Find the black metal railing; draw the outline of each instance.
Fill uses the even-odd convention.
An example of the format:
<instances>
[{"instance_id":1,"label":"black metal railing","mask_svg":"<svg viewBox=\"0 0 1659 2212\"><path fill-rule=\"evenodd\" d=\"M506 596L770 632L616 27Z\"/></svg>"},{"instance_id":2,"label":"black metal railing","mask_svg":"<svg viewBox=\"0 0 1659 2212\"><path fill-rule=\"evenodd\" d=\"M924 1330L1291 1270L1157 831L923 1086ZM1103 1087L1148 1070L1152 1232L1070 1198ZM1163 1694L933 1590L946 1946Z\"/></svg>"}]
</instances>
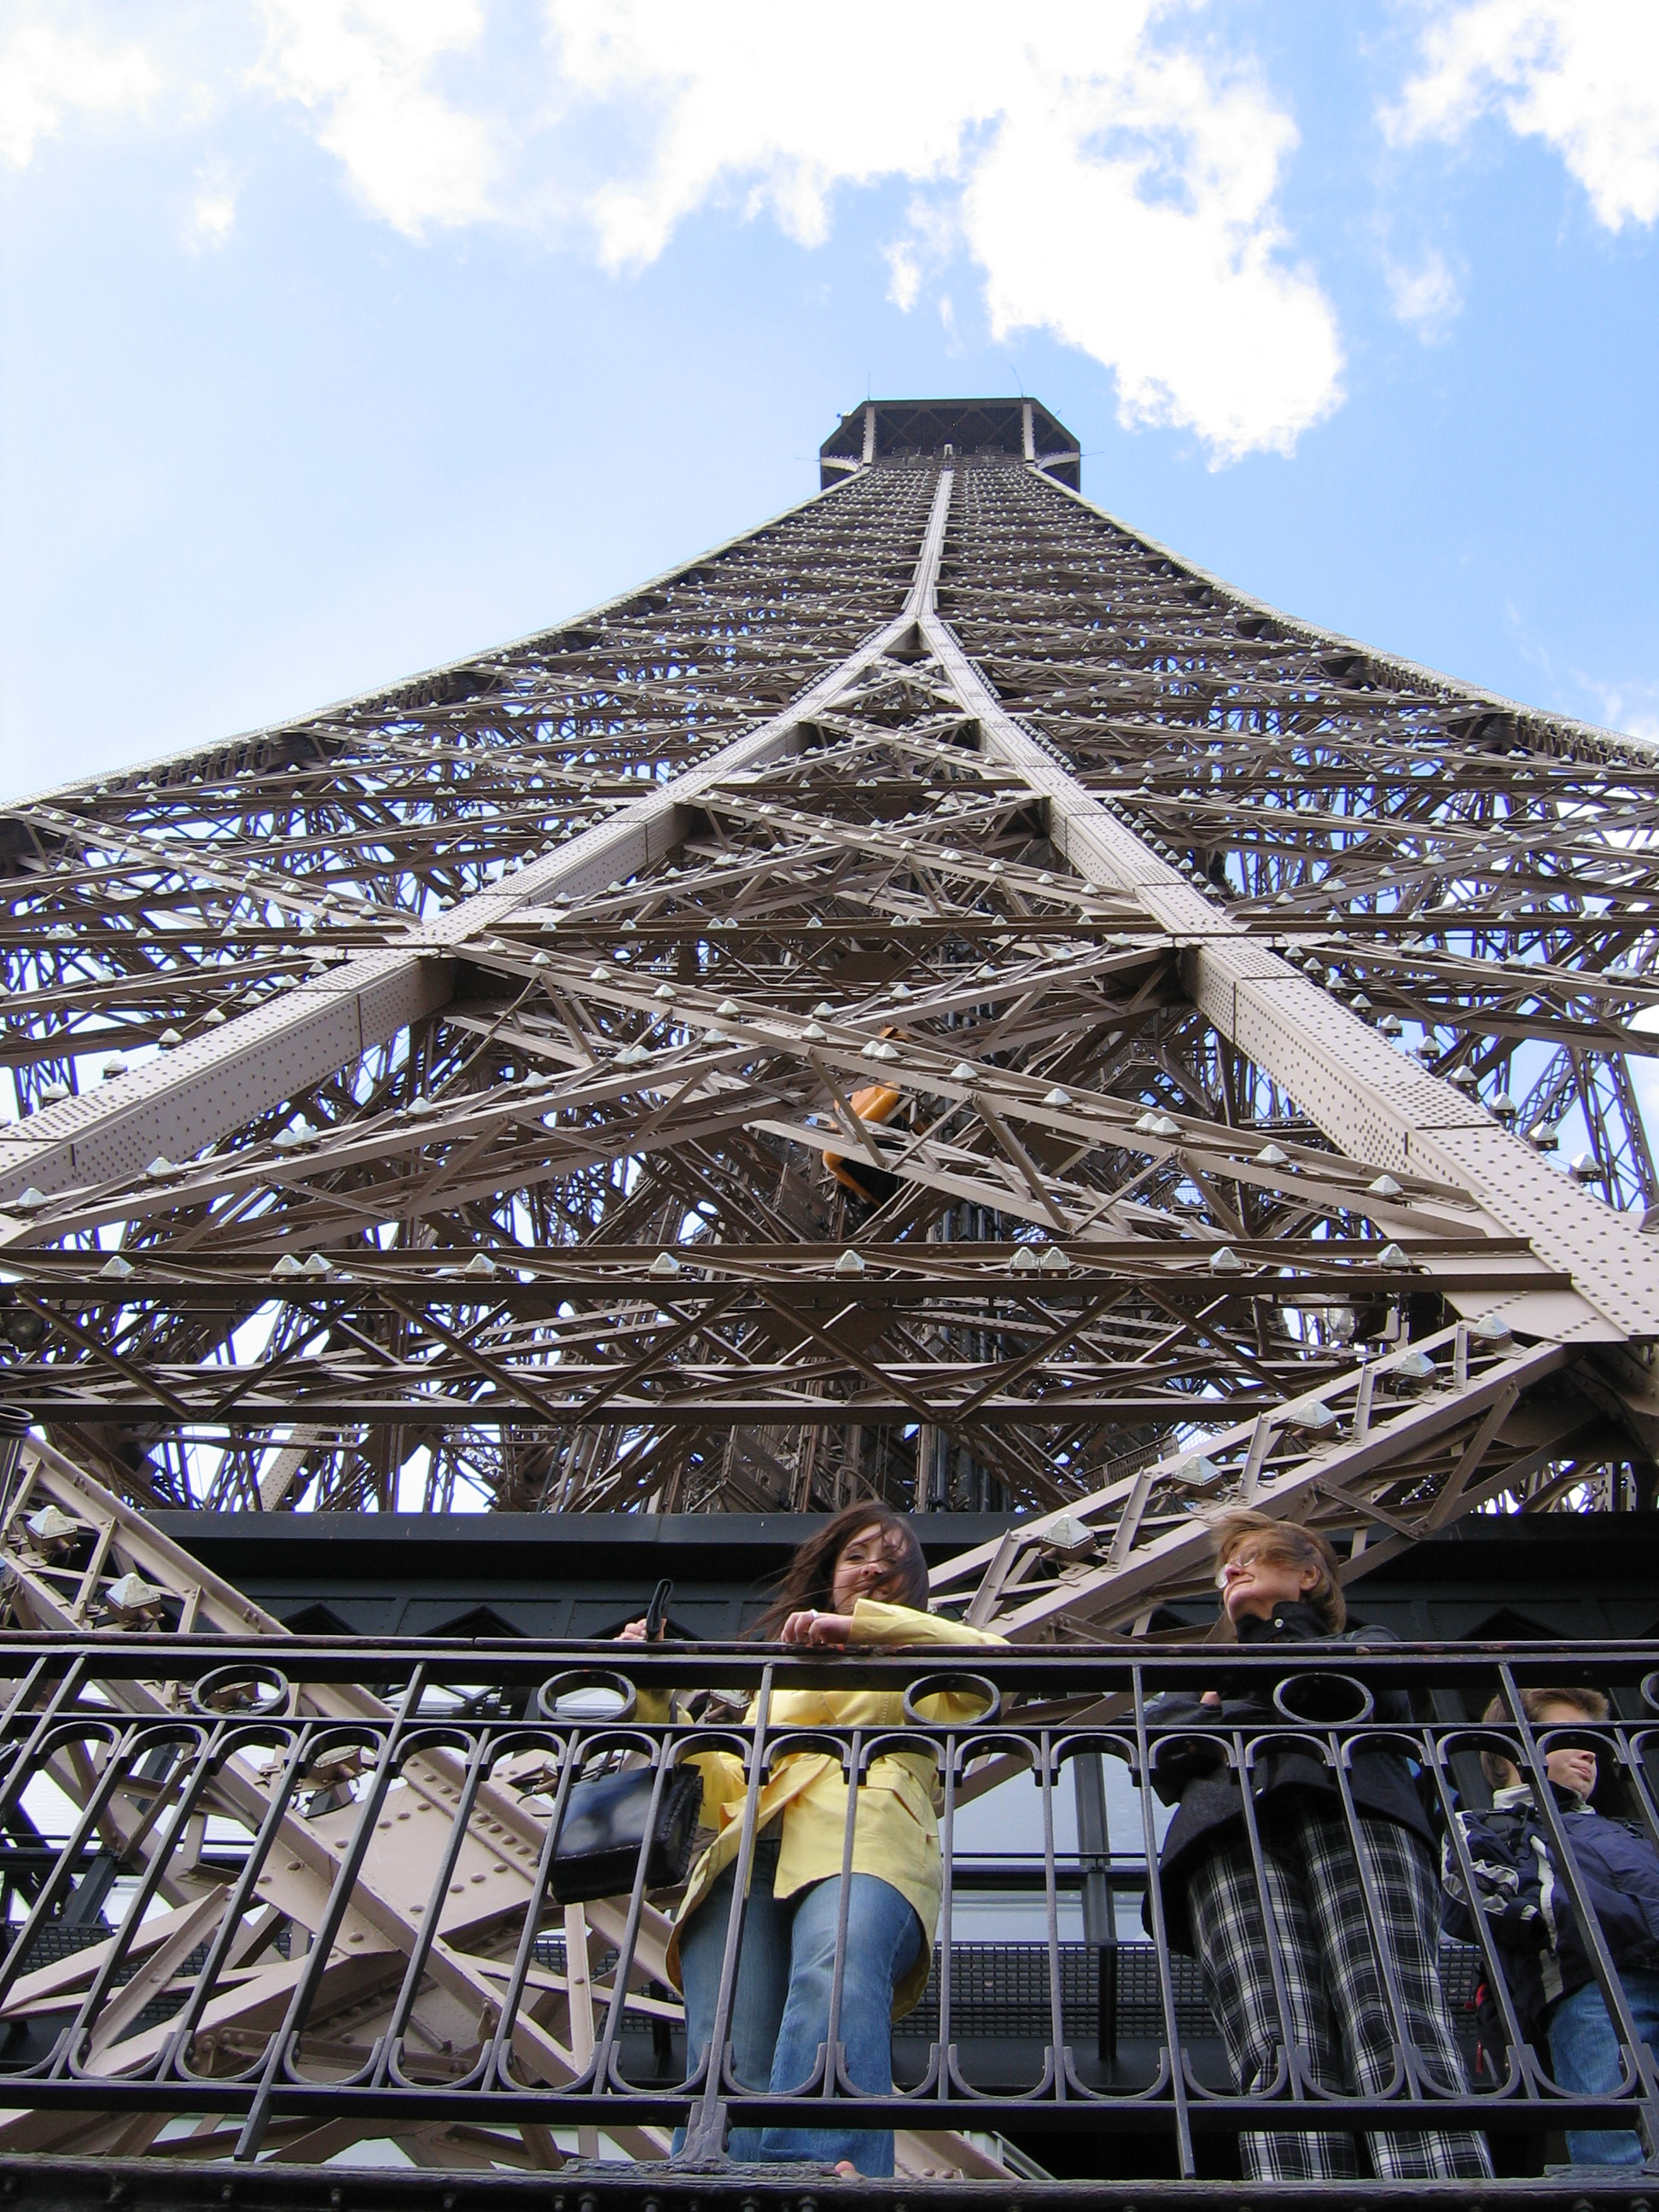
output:
<instances>
[{"instance_id":1,"label":"black metal railing","mask_svg":"<svg viewBox=\"0 0 1659 2212\"><path fill-rule=\"evenodd\" d=\"M9 1635L0 1646L8 1703L0 1736L0 1871L8 1922L0 1983L0 2148L80 2149L111 2116L150 2115L149 2148L242 2161L421 2128L440 2166L446 2131L495 2130L562 2154L659 2160L688 2130L682 2164L716 2157L731 2127L848 2124L931 2136L998 2134L1066 2178L1227 2174L1251 2133L1478 2130L1502 2174L1540 2173L1571 2129L1633 2130L1648 2161L1659 2154L1659 2082L1559 1808L1538 1780L1546 1752L1520 1701L1528 1686L1590 1686L1613 1697L1613 1718L1571 1729L1598 1750L1597 1802L1658 1852L1659 1679L1652 1646L1094 1649L791 1656L762 1647L568 1647ZM1240 2094L1193 1958L1171 1947L1155 1869L1167 1814L1144 1782L1161 1753L1200 1732L1163 1723L1162 1697L1225 1680L1228 1721L1205 1735L1212 1768L1247 1777L1239 1829L1264 1880L1255 1782L1289 1749L1323 1767L1367 1925L1379 1924L1378 1876L1352 1787L1356 1761L1385 1750L1404 1763L1464 1887L1481 1888L1457 1814L1486 1801L1479 1753L1498 1749L1535 1782L1540 1829L1622 2049L1620 2084L1592 2096L1564 2091L1486 1914L1439 1948L1441 1982L1464 2062L1460 2081L1413 2046L1396 1968L1382 1960L1379 1979L1401 2062L1381 2088L1312 2083L1285 2014L1277 2069ZM853 1777L896 1748L932 1759L942 1855L943 1903L927 1990L895 2030L892 2094L861 2094L825 2049L809 2078L780 2089L738 2082L727 2059L691 2066L663 1945L673 1899L642 1889L574 1908L555 1900L557 1842L577 1781L632 1765L663 1795L688 1759L719 1749L738 1762L738 1890L754 1856L763 1785L791 1757L829 1753ZM886 1690L906 1700L900 1728L794 1727L775 1718L781 1692ZM710 2049L726 2051L742 1932L732 1908ZM979 1717L946 1727L922 1717L946 1677ZM670 1689L696 1717L645 1721ZM1078 1813L1088 1778L1103 1794L1092 1826ZM1511 1717L1493 1726L1478 1717L1497 1695Z\"/></svg>"}]
</instances>

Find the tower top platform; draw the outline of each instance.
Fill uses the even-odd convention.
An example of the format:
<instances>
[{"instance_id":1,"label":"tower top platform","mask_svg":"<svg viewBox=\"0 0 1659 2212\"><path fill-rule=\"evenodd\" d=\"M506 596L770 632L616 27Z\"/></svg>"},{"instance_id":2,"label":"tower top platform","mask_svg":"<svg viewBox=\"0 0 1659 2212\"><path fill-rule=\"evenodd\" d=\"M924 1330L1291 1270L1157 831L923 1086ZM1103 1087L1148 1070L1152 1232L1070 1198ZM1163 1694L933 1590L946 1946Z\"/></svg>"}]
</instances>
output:
<instances>
[{"instance_id":1,"label":"tower top platform","mask_svg":"<svg viewBox=\"0 0 1659 2212\"><path fill-rule=\"evenodd\" d=\"M882 462L949 458L1005 458L1035 463L1073 490L1080 489L1080 455L1077 438L1041 403L1024 396L1002 398L869 400L847 413L820 449L822 486L860 466Z\"/></svg>"}]
</instances>

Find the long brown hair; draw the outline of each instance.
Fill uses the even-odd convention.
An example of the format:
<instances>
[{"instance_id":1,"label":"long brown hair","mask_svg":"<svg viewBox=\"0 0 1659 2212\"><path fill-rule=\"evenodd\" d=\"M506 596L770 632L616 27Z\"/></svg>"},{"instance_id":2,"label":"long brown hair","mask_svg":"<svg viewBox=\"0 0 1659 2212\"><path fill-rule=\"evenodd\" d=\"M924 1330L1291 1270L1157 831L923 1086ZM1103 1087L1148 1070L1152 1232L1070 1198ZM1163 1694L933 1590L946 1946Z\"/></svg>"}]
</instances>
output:
<instances>
[{"instance_id":1,"label":"long brown hair","mask_svg":"<svg viewBox=\"0 0 1659 2212\"><path fill-rule=\"evenodd\" d=\"M854 1537L874 1527L881 1530L893 1564L879 1594L886 1601L927 1611L929 1599L928 1571L919 1540L908 1521L880 1501L868 1500L850 1504L834 1516L798 1548L785 1571L774 1597L750 1633L759 1640L775 1640L790 1613L803 1610L830 1611L834 1572L841 1554Z\"/></svg>"}]
</instances>

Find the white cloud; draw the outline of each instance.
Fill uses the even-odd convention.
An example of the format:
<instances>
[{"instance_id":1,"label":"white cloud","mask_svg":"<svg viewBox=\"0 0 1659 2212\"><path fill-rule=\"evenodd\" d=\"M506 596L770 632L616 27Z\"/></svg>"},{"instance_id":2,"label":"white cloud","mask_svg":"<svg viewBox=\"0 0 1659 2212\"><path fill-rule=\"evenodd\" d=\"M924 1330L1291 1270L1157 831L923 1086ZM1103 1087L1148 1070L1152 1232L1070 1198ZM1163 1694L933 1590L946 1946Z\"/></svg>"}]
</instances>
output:
<instances>
[{"instance_id":1,"label":"white cloud","mask_svg":"<svg viewBox=\"0 0 1659 2212\"><path fill-rule=\"evenodd\" d=\"M1398 143L1461 138L1478 116L1497 107L1516 134L1540 137L1559 155L1588 195L1598 221L1614 232L1631 221L1647 225L1659 217L1659 7L1651 0L1471 0L1433 24L1425 34L1422 68L1383 122Z\"/></svg>"},{"instance_id":2,"label":"white cloud","mask_svg":"<svg viewBox=\"0 0 1659 2212\"><path fill-rule=\"evenodd\" d=\"M108 114L142 112L155 97L161 85L157 70L142 46L100 37L88 29L67 29L39 14L20 10L9 15L0 32L0 158L20 169L28 165L40 141L61 130L66 111L78 109Z\"/></svg>"},{"instance_id":3,"label":"white cloud","mask_svg":"<svg viewBox=\"0 0 1659 2212\"><path fill-rule=\"evenodd\" d=\"M362 204L399 232L417 238L429 228L453 228L487 219L498 211L493 197L500 170L499 126L444 97L429 81L441 61L475 47L485 27L482 0L262 0L268 36L256 80L313 112L318 141L340 161Z\"/></svg>"},{"instance_id":4,"label":"white cloud","mask_svg":"<svg viewBox=\"0 0 1659 2212\"><path fill-rule=\"evenodd\" d=\"M1641 681L1614 685L1581 675L1579 679L1599 702L1599 719L1607 726L1655 744L1659 744L1659 683Z\"/></svg>"},{"instance_id":5,"label":"white cloud","mask_svg":"<svg viewBox=\"0 0 1659 2212\"><path fill-rule=\"evenodd\" d=\"M1341 358L1334 313L1314 281L1283 261L1285 238L1272 208L1279 168L1296 140L1291 120L1252 79L1218 82L1189 54L1155 58L1139 45L1086 79L1038 76L971 178L964 201L967 234L983 268L994 331L1044 326L1115 369L1122 420L1194 428L1220 460L1265 447L1285 453L1339 402Z\"/></svg>"},{"instance_id":6,"label":"white cloud","mask_svg":"<svg viewBox=\"0 0 1659 2212\"><path fill-rule=\"evenodd\" d=\"M920 187L927 212L888 253L890 297L914 305L941 227L958 233L982 273L986 307L996 336L1040 327L1089 353L1115 374L1123 420L1190 428L1223 460L1260 448L1284 452L1340 402L1340 349L1334 313L1313 277L1290 264L1273 199L1295 127L1253 71L1158 39L1194 10L1166 0L1060 0L1024 12L1018 29L993 0L848 0L833 14L762 0L545 0L566 96L611 107L633 127L634 160L599 182L586 202L603 260L617 269L648 264L690 215L713 202L770 214L797 242L812 246L828 235L836 191L903 178Z\"/></svg>"},{"instance_id":7,"label":"white cloud","mask_svg":"<svg viewBox=\"0 0 1659 2212\"><path fill-rule=\"evenodd\" d=\"M956 9L952 38L940 49L938 10L913 0L883 8L855 0L848 11L774 5L768 0L545 0L561 82L568 95L614 106L636 119L637 173L600 183L588 203L604 257L611 266L643 265L660 254L678 225L713 198L732 199L754 212L767 208L796 242L812 246L829 235L830 194L841 185L869 185L892 176L931 179L956 169L963 128L997 112L997 54L984 46L974 0ZM878 67L825 67L827 52L881 57Z\"/></svg>"},{"instance_id":8,"label":"white cloud","mask_svg":"<svg viewBox=\"0 0 1659 2212\"><path fill-rule=\"evenodd\" d=\"M890 278L887 296L902 312L908 313L915 303L921 286L921 272L913 251L908 242L900 240L883 250L889 266Z\"/></svg>"},{"instance_id":9,"label":"white cloud","mask_svg":"<svg viewBox=\"0 0 1659 2212\"><path fill-rule=\"evenodd\" d=\"M196 187L185 230L185 243L193 250L222 246L228 240L234 225L237 204L236 185L226 164L217 161L206 163L197 173Z\"/></svg>"},{"instance_id":10,"label":"white cloud","mask_svg":"<svg viewBox=\"0 0 1659 2212\"><path fill-rule=\"evenodd\" d=\"M1391 307L1397 319L1414 329L1426 343L1441 337L1462 306L1462 290L1455 276L1439 252L1431 247L1414 268L1389 261L1386 270Z\"/></svg>"},{"instance_id":11,"label":"white cloud","mask_svg":"<svg viewBox=\"0 0 1659 2212\"><path fill-rule=\"evenodd\" d=\"M953 329L975 282L996 337L1042 330L1091 356L1115 377L1121 419L1193 432L1218 462L1262 449L1285 452L1340 402L1341 351L1334 311L1314 276L1297 264L1275 203L1297 136L1288 111L1248 61L1228 56L1232 20L1208 0L1034 0L1013 20L995 0L840 0L836 7L766 0L544 0L535 16L504 0L245 0L210 64L177 0L155 0L150 21L171 103L213 112L250 88L285 105L337 162L362 205L408 238L494 222L589 241L604 265L619 273L654 261L689 218L714 207L773 221L805 249L828 238L839 198L862 188L908 185L907 218L885 249L888 296L907 313L925 303ZM134 104L161 81L138 49L120 46L121 0L83 0L95 40L35 25L21 71L0 75L0 145L21 160L70 104ZM184 234L193 251L224 242L235 226L235 190L220 173L200 175ZM264 30L253 66L234 47L252 24Z\"/></svg>"},{"instance_id":12,"label":"white cloud","mask_svg":"<svg viewBox=\"0 0 1659 2212\"><path fill-rule=\"evenodd\" d=\"M964 245L956 208L939 197L916 192L907 207L903 235L882 248L890 270L889 300L906 313L915 307L927 272L940 273Z\"/></svg>"}]
</instances>

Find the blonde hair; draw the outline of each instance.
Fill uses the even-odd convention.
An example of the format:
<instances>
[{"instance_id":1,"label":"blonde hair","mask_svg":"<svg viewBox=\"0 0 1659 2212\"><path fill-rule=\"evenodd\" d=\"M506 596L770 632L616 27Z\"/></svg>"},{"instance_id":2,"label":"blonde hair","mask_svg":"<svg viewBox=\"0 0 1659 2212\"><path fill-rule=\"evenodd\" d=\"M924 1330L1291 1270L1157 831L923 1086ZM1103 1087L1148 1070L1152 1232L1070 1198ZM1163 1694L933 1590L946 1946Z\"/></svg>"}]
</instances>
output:
<instances>
[{"instance_id":1,"label":"blonde hair","mask_svg":"<svg viewBox=\"0 0 1659 2212\"><path fill-rule=\"evenodd\" d=\"M1528 1723L1536 1728L1543 1708L1551 1704L1566 1705L1593 1723L1606 1723L1611 1711L1608 1697L1595 1688L1542 1687L1522 1689L1519 1700ZM1493 1750L1483 1749L1480 1754L1482 1771L1490 1786L1495 1789L1506 1786L1508 1775L1522 1775L1517 1762ZM1481 1717L1487 1723L1510 1722L1510 1711L1501 1695L1492 1698Z\"/></svg>"},{"instance_id":2,"label":"blonde hair","mask_svg":"<svg viewBox=\"0 0 1659 2212\"><path fill-rule=\"evenodd\" d=\"M1263 1538L1261 1555L1270 1561L1299 1570L1315 1569L1318 1579L1304 1595L1304 1601L1321 1615L1328 1629L1334 1634L1345 1627L1346 1618L1346 1602L1338 1579L1339 1565L1333 1548L1324 1535L1296 1523L1280 1521L1261 1513L1242 1508L1222 1512L1212 1524L1216 1542L1218 1571L1249 1538Z\"/></svg>"}]
</instances>

